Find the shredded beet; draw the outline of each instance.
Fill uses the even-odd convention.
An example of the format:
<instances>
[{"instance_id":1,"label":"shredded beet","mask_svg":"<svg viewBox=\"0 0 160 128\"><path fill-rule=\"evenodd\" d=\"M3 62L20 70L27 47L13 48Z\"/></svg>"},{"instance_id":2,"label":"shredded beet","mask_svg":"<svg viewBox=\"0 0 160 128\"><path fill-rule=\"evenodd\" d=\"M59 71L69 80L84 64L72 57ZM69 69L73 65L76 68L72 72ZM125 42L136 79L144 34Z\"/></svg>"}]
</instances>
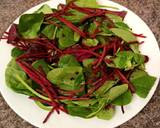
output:
<instances>
[{"instance_id":1,"label":"shredded beet","mask_svg":"<svg viewBox=\"0 0 160 128\"><path fill-rule=\"evenodd\" d=\"M86 55L90 54L96 56L96 57L100 57L100 55L95 52L94 52L90 50L82 49L81 48L79 49L74 50L76 49L70 49L63 52L65 54L74 54L78 56L81 52L82 53Z\"/></svg>"},{"instance_id":2,"label":"shredded beet","mask_svg":"<svg viewBox=\"0 0 160 128\"><path fill-rule=\"evenodd\" d=\"M125 113L124 108L124 106L121 106L121 110L123 114Z\"/></svg>"},{"instance_id":3,"label":"shredded beet","mask_svg":"<svg viewBox=\"0 0 160 128\"><path fill-rule=\"evenodd\" d=\"M145 62L146 64L149 60L149 57L147 56L145 56Z\"/></svg>"},{"instance_id":4,"label":"shredded beet","mask_svg":"<svg viewBox=\"0 0 160 128\"><path fill-rule=\"evenodd\" d=\"M59 28L62 27L60 25L55 22L51 20L46 21L50 24L52 24Z\"/></svg>"},{"instance_id":5,"label":"shredded beet","mask_svg":"<svg viewBox=\"0 0 160 128\"><path fill-rule=\"evenodd\" d=\"M93 95L93 91L94 92L103 85L103 84L106 80L106 76L104 76L95 82L90 85L94 85L88 92L87 94L83 95L83 97L89 97L92 93Z\"/></svg>"},{"instance_id":6,"label":"shredded beet","mask_svg":"<svg viewBox=\"0 0 160 128\"><path fill-rule=\"evenodd\" d=\"M103 51L101 56L97 62L97 65L93 68L96 68L100 65L104 58L106 54L107 46L104 46Z\"/></svg>"},{"instance_id":7,"label":"shredded beet","mask_svg":"<svg viewBox=\"0 0 160 128\"><path fill-rule=\"evenodd\" d=\"M88 100L90 98L79 97L81 98L68 97L63 96L59 96L58 99L61 100L70 100L74 101L75 99L75 101L80 100Z\"/></svg>"},{"instance_id":8,"label":"shredded beet","mask_svg":"<svg viewBox=\"0 0 160 128\"><path fill-rule=\"evenodd\" d=\"M69 5L69 8L71 8L81 12L85 13L89 15L95 14L95 11L97 13L101 13L112 14L117 15L123 18L126 16L127 12L125 11L120 11L122 12L116 11L112 11L105 9L100 9L86 8L82 7L84 8L80 7L79 7L73 3Z\"/></svg>"},{"instance_id":9,"label":"shredded beet","mask_svg":"<svg viewBox=\"0 0 160 128\"><path fill-rule=\"evenodd\" d=\"M48 53L41 53L37 54L24 54L18 57L17 60L20 60L30 58L35 58L39 59L42 58L46 58L48 55Z\"/></svg>"},{"instance_id":10,"label":"shredded beet","mask_svg":"<svg viewBox=\"0 0 160 128\"><path fill-rule=\"evenodd\" d=\"M73 95L73 96L77 94L78 93L82 92L84 89L84 87L79 88L81 89L76 90L68 91L60 89L57 91L64 93L62 94L66 94Z\"/></svg>"},{"instance_id":11,"label":"shredded beet","mask_svg":"<svg viewBox=\"0 0 160 128\"><path fill-rule=\"evenodd\" d=\"M84 38L86 38L86 34L77 27L74 25L69 21L64 18L63 18L59 16L55 17L58 19L66 25L76 32Z\"/></svg>"},{"instance_id":12,"label":"shredded beet","mask_svg":"<svg viewBox=\"0 0 160 128\"><path fill-rule=\"evenodd\" d=\"M119 69L115 69L115 73L119 76L120 80L125 83L128 84L129 89L132 93L136 93L134 92L136 91L135 88L127 79L120 71Z\"/></svg>"},{"instance_id":13,"label":"shredded beet","mask_svg":"<svg viewBox=\"0 0 160 128\"><path fill-rule=\"evenodd\" d=\"M49 99L50 97L52 101L54 101L54 97L58 96L57 95L56 91L54 91L54 96L53 98L53 94L51 94L47 87L48 86L52 86L52 85L43 75L39 75L41 74L34 69L28 64L26 62L18 61L17 62L18 64L29 76L31 78L43 88L48 96L49 96Z\"/></svg>"},{"instance_id":14,"label":"shredded beet","mask_svg":"<svg viewBox=\"0 0 160 128\"><path fill-rule=\"evenodd\" d=\"M145 38L147 37L142 34L139 34L133 33L136 37Z\"/></svg>"},{"instance_id":15,"label":"shredded beet","mask_svg":"<svg viewBox=\"0 0 160 128\"><path fill-rule=\"evenodd\" d=\"M53 112L54 112L55 108L53 107L52 109L48 114L44 120L43 123L46 123L50 117Z\"/></svg>"}]
</instances>

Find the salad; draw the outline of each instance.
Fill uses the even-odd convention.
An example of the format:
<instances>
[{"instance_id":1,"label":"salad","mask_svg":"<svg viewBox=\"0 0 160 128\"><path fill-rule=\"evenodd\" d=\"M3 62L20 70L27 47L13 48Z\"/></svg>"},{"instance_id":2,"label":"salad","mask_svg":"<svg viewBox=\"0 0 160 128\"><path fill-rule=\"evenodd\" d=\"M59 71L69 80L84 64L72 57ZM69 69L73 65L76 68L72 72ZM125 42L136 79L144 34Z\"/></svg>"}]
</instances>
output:
<instances>
[{"instance_id":1,"label":"salad","mask_svg":"<svg viewBox=\"0 0 160 128\"><path fill-rule=\"evenodd\" d=\"M5 71L6 85L14 91L21 94L27 95L32 100L41 108L49 112L43 123L47 122L51 114L55 111L59 114L62 111L70 115L88 119L89 118L96 117L100 119L109 120L115 115L115 106L121 106L123 114L126 110L122 107L132 102L132 98L135 94L143 98L146 98L156 79L155 77L148 74L145 70L145 65L149 60L149 56L140 54L139 47L143 42L139 42L137 38L147 38L142 34L137 34L133 33L131 28L123 21L127 13L126 11L113 11L100 8L108 8L117 9L114 7L100 5L94 0L66 0L66 4L59 4L56 10L46 5L44 5L32 14L24 14L20 17L19 24L12 24L8 32L5 32L4 36L0 39L7 39L7 43L14 46L11 53L12 58Z\"/></svg>"}]
</instances>

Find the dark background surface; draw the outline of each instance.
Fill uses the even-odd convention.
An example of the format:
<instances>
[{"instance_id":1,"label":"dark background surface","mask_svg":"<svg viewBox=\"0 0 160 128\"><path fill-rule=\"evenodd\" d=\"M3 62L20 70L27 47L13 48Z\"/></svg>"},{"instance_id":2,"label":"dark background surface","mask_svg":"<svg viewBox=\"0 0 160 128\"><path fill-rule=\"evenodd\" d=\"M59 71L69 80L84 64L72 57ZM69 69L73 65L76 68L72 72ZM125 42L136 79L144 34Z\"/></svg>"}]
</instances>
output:
<instances>
[{"instance_id":1,"label":"dark background surface","mask_svg":"<svg viewBox=\"0 0 160 128\"><path fill-rule=\"evenodd\" d=\"M155 35L160 47L160 0L112 0L119 3L127 7L133 11L143 19L148 25ZM117 128L160 128L160 87L159 85L154 95L151 100L143 110L135 117L119 127ZM32 7L42 2L47 1L45 0L0 0L0 37L1 37L3 33L12 22L22 13ZM4 100L0 94L0 128L36 128L22 119L13 112L9 107Z\"/></svg>"}]
</instances>

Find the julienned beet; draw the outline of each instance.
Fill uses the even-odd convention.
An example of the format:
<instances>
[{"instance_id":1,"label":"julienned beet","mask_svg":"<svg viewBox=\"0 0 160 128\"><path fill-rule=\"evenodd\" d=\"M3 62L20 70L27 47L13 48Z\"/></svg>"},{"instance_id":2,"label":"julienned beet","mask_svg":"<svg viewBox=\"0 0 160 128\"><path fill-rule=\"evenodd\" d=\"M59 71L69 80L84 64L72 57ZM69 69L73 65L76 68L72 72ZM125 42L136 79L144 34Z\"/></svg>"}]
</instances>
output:
<instances>
[{"instance_id":1,"label":"julienned beet","mask_svg":"<svg viewBox=\"0 0 160 128\"><path fill-rule=\"evenodd\" d=\"M134 34L129 26L123 22L123 20L128 12L122 11L112 11L105 9L99 9L103 6L97 4L96 0L67 0L66 5L62 4L58 5L57 9L51 9L48 5L44 5L37 11L31 14L25 14L20 17L19 24L13 24L8 33L7 31L2 39L7 39L7 43L15 46L12 51L11 55L13 57L6 70L6 80L7 86L17 93L21 93L29 96L30 99L34 100L37 105L43 109L49 111L49 113L43 122L44 124L55 110L58 114L62 111L73 116L77 116L87 118L97 117L101 119L109 120L114 116L115 110L115 106L122 106L122 112L124 112L123 106L128 104L132 101L133 93L143 98L146 98L156 79L155 77L149 75L145 70L145 63L149 62L149 57L140 53L139 46L142 42L137 41L137 37L142 38L147 38L142 34Z\"/></svg>"}]
</instances>

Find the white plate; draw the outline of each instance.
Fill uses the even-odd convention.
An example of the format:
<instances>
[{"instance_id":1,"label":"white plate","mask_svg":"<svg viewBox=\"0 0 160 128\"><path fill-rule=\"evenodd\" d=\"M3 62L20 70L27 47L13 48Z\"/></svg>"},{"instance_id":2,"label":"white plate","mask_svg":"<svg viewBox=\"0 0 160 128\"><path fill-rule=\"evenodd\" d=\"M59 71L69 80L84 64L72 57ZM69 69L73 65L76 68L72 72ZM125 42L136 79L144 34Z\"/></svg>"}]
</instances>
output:
<instances>
[{"instance_id":1,"label":"white plate","mask_svg":"<svg viewBox=\"0 0 160 128\"><path fill-rule=\"evenodd\" d=\"M158 84L160 72L160 53L158 45L155 38L153 34L146 24L135 14L133 12L122 6L113 2L106 0L99 0L99 3L104 5L108 5L115 6L121 9L122 10L126 10L128 13L125 19L125 21L132 29L133 27L133 32L138 33L143 33L147 38L142 40L146 41L145 42L141 47L141 52L144 54L149 56L150 60L147 64L146 66L146 70L152 75L157 77L157 81L156 81L147 98L145 99L139 98L138 96L134 96L133 100L130 105L125 106L125 114L122 114L122 113L119 107L116 108L116 114L113 119L109 120L111 121L106 121L95 118L89 119L84 119L77 117L73 117L66 114L62 113L58 116L56 113L52 115L49 121L45 124L42 123L43 119L45 118L48 113L48 112L41 109L35 105L33 101L29 100L26 96L19 94L13 92L13 91L6 87L5 80L5 70L6 66L10 60L11 59L10 54L12 46L8 45L4 40L0 42L0 63L1 61L0 68L0 90L4 98L10 107L20 116L27 121L35 126L42 128L97 128L112 128L120 125L127 121L133 117L144 108L144 106L148 103L155 91ZM47 4L51 6L56 8L56 7L59 3L63 3L66 1L64 0L54 0L43 3L43 4ZM31 9L26 12L26 13L30 13L36 10L42 5L41 4ZM18 23L18 19L14 22Z\"/></svg>"}]
</instances>

